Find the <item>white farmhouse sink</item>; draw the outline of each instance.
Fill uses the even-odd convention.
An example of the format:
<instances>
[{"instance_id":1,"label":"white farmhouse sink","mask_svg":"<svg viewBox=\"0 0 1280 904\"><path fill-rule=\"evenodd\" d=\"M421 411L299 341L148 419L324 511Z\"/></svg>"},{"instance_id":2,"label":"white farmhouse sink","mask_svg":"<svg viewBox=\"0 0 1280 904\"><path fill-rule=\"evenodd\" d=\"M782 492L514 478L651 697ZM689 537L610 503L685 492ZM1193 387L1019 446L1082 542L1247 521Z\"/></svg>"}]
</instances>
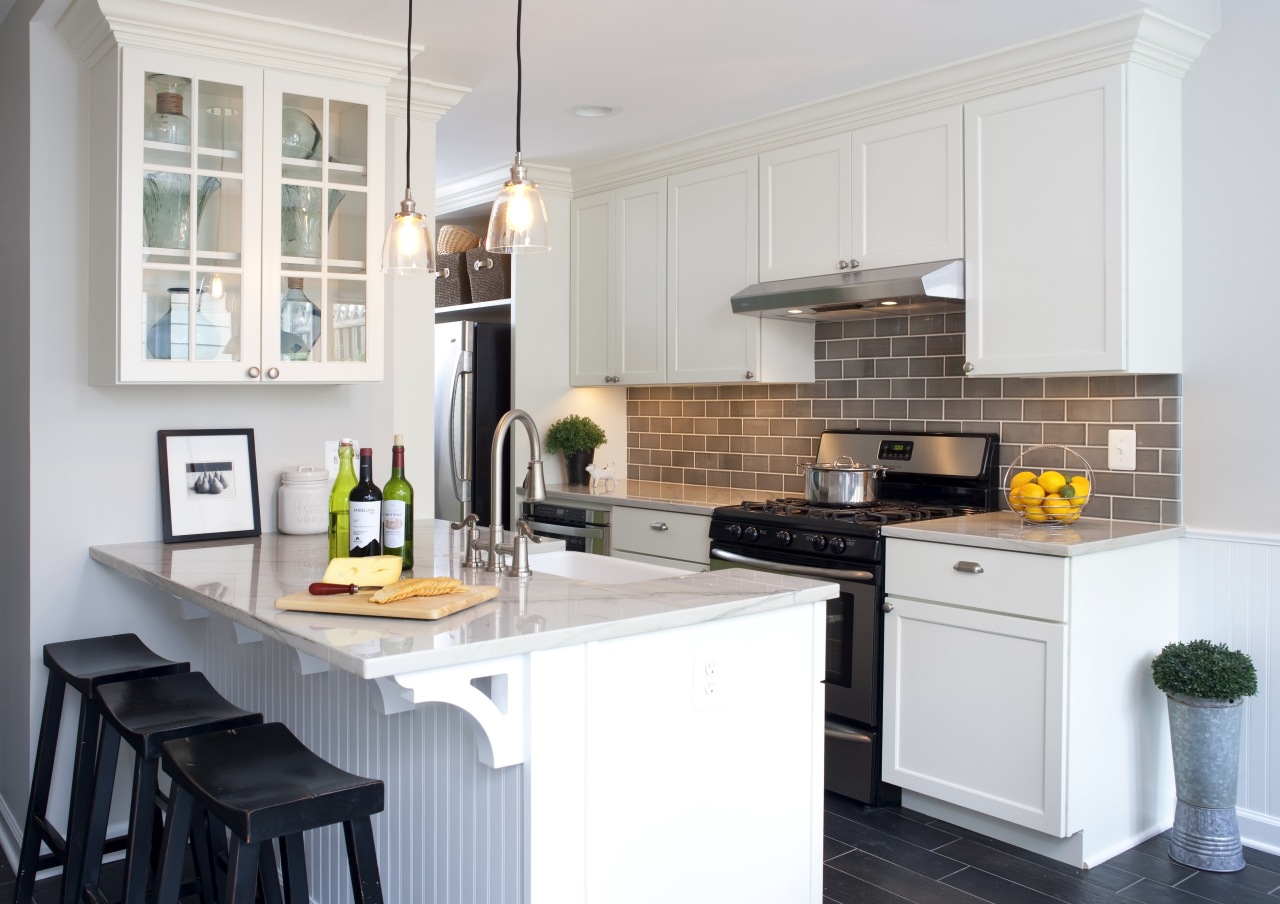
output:
<instances>
[{"instance_id":1,"label":"white farmhouse sink","mask_svg":"<svg viewBox=\"0 0 1280 904\"><path fill-rule=\"evenodd\" d=\"M600 584L616 584L633 583L688 574L686 570L624 559L571 551L561 551L529 555L531 571Z\"/></svg>"}]
</instances>

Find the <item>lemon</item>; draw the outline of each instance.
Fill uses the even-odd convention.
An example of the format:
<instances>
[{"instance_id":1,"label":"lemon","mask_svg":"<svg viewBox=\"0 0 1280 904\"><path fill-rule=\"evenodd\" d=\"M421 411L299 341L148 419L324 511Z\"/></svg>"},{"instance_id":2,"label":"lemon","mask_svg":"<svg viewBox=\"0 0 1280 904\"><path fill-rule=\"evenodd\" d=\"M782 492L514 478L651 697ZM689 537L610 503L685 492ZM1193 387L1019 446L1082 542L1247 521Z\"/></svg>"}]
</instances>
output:
<instances>
[{"instance_id":1,"label":"lemon","mask_svg":"<svg viewBox=\"0 0 1280 904\"><path fill-rule=\"evenodd\" d=\"M1063 498L1057 494L1048 494L1042 502L1042 507L1045 513L1055 520L1063 520L1062 516L1072 513L1074 511L1069 500Z\"/></svg>"},{"instance_id":2,"label":"lemon","mask_svg":"<svg viewBox=\"0 0 1280 904\"><path fill-rule=\"evenodd\" d=\"M1027 471L1022 471L1012 477L1010 481L1009 487L1011 491L1016 490L1020 487L1035 480L1036 476L1033 472Z\"/></svg>"},{"instance_id":3,"label":"lemon","mask_svg":"<svg viewBox=\"0 0 1280 904\"><path fill-rule=\"evenodd\" d=\"M1053 516L1056 520L1062 523L1071 523L1077 521L1081 516L1080 511L1076 508L1072 507L1065 511L1054 512Z\"/></svg>"},{"instance_id":4,"label":"lemon","mask_svg":"<svg viewBox=\"0 0 1280 904\"><path fill-rule=\"evenodd\" d=\"M1023 513L1026 519L1031 522L1042 523L1047 521L1049 516L1041 506L1028 506Z\"/></svg>"},{"instance_id":5,"label":"lemon","mask_svg":"<svg viewBox=\"0 0 1280 904\"><path fill-rule=\"evenodd\" d=\"M1085 476L1076 476L1071 478L1070 484L1075 488L1076 495L1082 495L1087 496L1092 488L1090 482Z\"/></svg>"},{"instance_id":6,"label":"lemon","mask_svg":"<svg viewBox=\"0 0 1280 904\"><path fill-rule=\"evenodd\" d=\"M1020 487L1017 491L1010 494L1011 504L1020 505L1019 511L1028 506L1038 506L1047 493L1036 483L1028 483Z\"/></svg>"},{"instance_id":7,"label":"lemon","mask_svg":"<svg viewBox=\"0 0 1280 904\"><path fill-rule=\"evenodd\" d=\"M1087 494L1082 494L1078 493L1069 499L1069 502L1073 508L1078 509L1083 507L1087 502L1089 498Z\"/></svg>"},{"instance_id":8,"label":"lemon","mask_svg":"<svg viewBox=\"0 0 1280 904\"><path fill-rule=\"evenodd\" d=\"M1051 493L1055 493L1064 486L1067 482L1066 478L1060 473L1056 471L1045 471L1038 477L1036 481L1046 494Z\"/></svg>"}]
</instances>

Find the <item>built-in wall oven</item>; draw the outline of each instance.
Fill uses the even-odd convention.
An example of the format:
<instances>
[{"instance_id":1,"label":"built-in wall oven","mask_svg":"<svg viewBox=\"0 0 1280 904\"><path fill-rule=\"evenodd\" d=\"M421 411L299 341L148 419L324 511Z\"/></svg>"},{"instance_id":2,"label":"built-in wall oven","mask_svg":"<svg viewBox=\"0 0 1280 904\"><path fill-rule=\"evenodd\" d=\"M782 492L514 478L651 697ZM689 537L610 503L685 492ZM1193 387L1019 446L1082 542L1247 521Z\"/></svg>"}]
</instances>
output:
<instances>
[{"instance_id":1,"label":"built-in wall oven","mask_svg":"<svg viewBox=\"0 0 1280 904\"><path fill-rule=\"evenodd\" d=\"M522 515L535 535L563 540L568 550L603 555L608 555L610 551L609 522L610 511L548 502L532 503L524 502L522 506Z\"/></svg>"},{"instance_id":2,"label":"built-in wall oven","mask_svg":"<svg viewBox=\"0 0 1280 904\"><path fill-rule=\"evenodd\" d=\"M856 464L892 467L880 480L876 503L847 507L811 503L803 499L780 499L716 508L710 526L711 568L747 567L832 581L839 587L839 595L828 602L826 623L825 720L825 788L874 806L900 800L900 789L881 781L882 682L884 615L884 525L985 511L995 506L999 453L998 437L989 434L885 433L866 431L829 431L821 437L817 461L828 464L847 454Z\"/></svg>"}]
</instances>

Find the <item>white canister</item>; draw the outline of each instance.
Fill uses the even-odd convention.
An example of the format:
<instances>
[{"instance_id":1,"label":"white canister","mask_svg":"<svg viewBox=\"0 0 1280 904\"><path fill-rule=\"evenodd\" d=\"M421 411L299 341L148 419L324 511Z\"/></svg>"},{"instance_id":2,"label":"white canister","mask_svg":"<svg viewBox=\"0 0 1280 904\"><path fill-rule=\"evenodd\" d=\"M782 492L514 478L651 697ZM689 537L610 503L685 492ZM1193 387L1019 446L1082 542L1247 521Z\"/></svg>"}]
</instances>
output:
<instances>
[{"instance_id":1,"label":"white canister","mask_svg":"<svg viewBox=\"0 0 1280 904\"><path fill-rule=\"evenodd\" d=\"M328 507L330 488L328 472L323 468L304 465L281 473L281 487L278 493L278 531L285 534L317 534L326 532L328 525Z\"/></svg>"}]
</instances>

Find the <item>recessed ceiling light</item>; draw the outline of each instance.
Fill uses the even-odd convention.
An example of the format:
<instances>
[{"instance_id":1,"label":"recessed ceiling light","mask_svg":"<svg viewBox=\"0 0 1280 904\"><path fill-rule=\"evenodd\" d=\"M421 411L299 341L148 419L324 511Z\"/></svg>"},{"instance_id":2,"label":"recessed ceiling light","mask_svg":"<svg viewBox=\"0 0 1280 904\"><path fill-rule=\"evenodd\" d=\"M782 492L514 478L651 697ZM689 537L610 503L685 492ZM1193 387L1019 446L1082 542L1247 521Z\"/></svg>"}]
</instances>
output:
<instances>
[{"instance_id":1,"label":"recessed ceiling light","mask_svg":"<svg viewBox=\"0 0 1280 904\"><path fill-rule=\"evenodd\" d=\"M880 302L880 305L885 306L894 306L899 303L895 300L885 300Z\"/></svg>"},{"instance_id":2,"label":"recessed ceiling light","mask_svg":"<svg viewBox=\"0 0 1280 904\"><path fill-rule=\"evenodd\" d=\"M609 105L593 104L584 104L571 107L569 111L575 115L588 118L606 117L614 114L618 112L618 108Z\"/></svg>"},{"instance_id":3,"label":"recessed ceiling light","mask_svg":"<svg viewBox=\"0 0 1280 904\"><path fill-rule=\"evenodd\" d=\"M787 313L795 315L801 314L804 312L800 309L794 308L792 309L788 309Z\"/></svg>"}]
</instances>

